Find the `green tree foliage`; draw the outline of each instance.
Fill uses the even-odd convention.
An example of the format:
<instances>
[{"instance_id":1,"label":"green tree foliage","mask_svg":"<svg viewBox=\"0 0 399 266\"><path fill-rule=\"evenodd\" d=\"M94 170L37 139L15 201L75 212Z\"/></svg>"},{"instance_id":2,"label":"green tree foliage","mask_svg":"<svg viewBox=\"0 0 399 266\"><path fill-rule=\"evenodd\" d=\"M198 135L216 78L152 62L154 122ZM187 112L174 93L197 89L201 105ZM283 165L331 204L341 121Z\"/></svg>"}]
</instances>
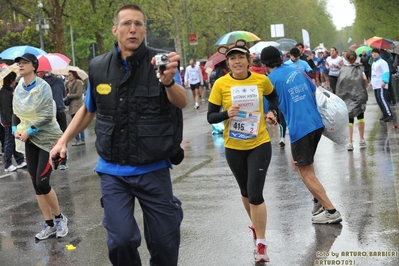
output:
<instances>
[{"instance_id":1,"label":"green tree foliage","mask_svg":"<svg viewBox=\"0 0 399 266\"><path fill-rule=\"evenodd\" d=\"M176 51L182 55L185 65L189 58L199 59L208 57L217 51L215 43L223 34L231 31L242 30L253 32L263 40L277 40L271 37L270 24L283 24L286 38L302 41L302 29L306 29L310 34L311 47L315 47L322 43L327 47L335 46L339 49L347 49L349 36L357 43L376 35L398 40L399 31L395 30L399 16L399 6L396 0L377 1L373 0L350 0L355 6L357 15L354 25L337 31L327 10L327 0L303 0L299 1L285 0L253 0L249 1L213 0L138 0L133 2L142 7L147 17L147 44L153 47ZM46 52L61 52L72 58L71 31L73 29L74 51L77 65L86 69L90 54L89 45L97 42L100 54L111 50L116 39L112 32L114 15L119 7L132 2L124 0L43 0L42 17L51 19L46 21L50 26L48 35L44 35ZM0 0L0 5L7 8L0 10L0 16L5 22L0 22L0 49L24 42L39 47L39 35L35 28L38 18L37 0ZM197 33L198 45L189 46L188 33ZM27 27L29 19L32 23ZM15 27L21 27L17 31Z\"/></svg>"},{"instance_id":2,"label":"green tree foliage","mask_svg":"<svg viewBox=\"0 0 399 266\"><path fill-rule=\"evenodd\" d=\"M399 5L397 0L371 1L373 0L350 0L354 3L356 10L356 19L352 31L353 35L359 43L363 43L363 39L367 39L376 36L389 38L395 40L399 40L398 22L399 20Z\"/></svg>"},{"instance_id":3,"label":"green tree foliage","mask_svg":"<svg viewBox=\"0 0 399 266\"><path fill-rule=\"evenodd\" d=\"M20 44L23 45L28 45L40 48L40 39L38 33L38 32L34 26L29 26L24 29L20 38ZM45 49L45 51L49 53L54 51L55 47L53 42L50 36L44 31L43 32L43 41Z\"/></svg>"}]
</instances>

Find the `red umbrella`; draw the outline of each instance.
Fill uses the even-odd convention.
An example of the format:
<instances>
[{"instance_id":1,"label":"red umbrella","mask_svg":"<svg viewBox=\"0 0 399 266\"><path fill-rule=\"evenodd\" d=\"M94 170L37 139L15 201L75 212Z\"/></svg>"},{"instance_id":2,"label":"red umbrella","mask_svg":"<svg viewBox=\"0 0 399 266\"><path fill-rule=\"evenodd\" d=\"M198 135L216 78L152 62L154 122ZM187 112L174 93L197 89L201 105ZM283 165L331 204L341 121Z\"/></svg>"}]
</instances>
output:
<instances>
[{"instance_id":1,"label":"red umbrella","mask_svg":"<svg viewBox=\"0 0 399 266\"><path fill-rule=\"evenodd\" d=\"M216 53L209 57L209 58L204 67L207 68L211 68L213 69L215 65L216 65L226 60L226 56L218 52L216 52Z\"/></svg>"},{"instance_id":2,"label":"red umbrella","mask_svg":"<svg viewBox=\"0 0 399 266\"><path fill-rule=\"evenodd\" d=\"M0 63L0 69L4 67L9 66L5 63Z\"/></svg>"},{"instance_id":3,"label":"red umbrella","mask_svg":"<svg viewBox=\"0 0 399 266\"><path fill-rule=\"evenodd\" d=\"M47 71L60 68L69 65L70 61L71 61L69 58L62 54L58 53L49 53L51 54L46 54L38 56L39 66L37 72L43 71Z\"/></svg>"},{"instance_id":4,"label":"red umbrella","mask_svg":"<svg viewBox=\"0 0 399 266\"><path fill-rule=\"evenodd\" d=\"M354 50L355 50L360 47L358 44L354 44L350 46L349 49Z\"/></svg>"},{"instance_id":5,"label":"red umbrella","mask_svg":"<svg viewBox=\"0 0 399 266\"><path fill-rule=\"evenodd\" d=\"M369 38L366 42L369 46L374 47L380 49L387 49L391 50L391 49L395 48L395 45L391 39L379 37L374 36L376 37Z\"/></svg>"}]
</instances>

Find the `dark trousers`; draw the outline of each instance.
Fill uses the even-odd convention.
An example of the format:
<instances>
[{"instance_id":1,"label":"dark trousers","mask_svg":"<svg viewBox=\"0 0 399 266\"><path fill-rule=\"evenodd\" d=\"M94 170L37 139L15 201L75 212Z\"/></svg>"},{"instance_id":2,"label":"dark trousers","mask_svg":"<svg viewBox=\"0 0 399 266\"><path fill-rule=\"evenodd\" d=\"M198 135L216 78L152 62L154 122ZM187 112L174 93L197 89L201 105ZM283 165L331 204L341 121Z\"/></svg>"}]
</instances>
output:
<instances>
[{"instance_id":1,"label":"dark trousers","mask_svg":"<svg viewBox=\"0 0 399 266\"><path fill-rule=\"evenodd\" d=\"M61 130L63 131L61 132L65 132L65 131L67 127L67 120L65 111L61 111L63 112L57 112L56 115L56 119L59 125Z\"/></svg>"},{"instance_id":2,"label":"dark trousers","mask_svg":"<svg viewBox=\"0 0 399 266\"><path fill-rule=\"evenodd\" d=\"M280 136L281 138L285 138L286 132L286 122L283 114L279 109L278 111L277 122L279 123L280 127Z\"/></svg>"},{"instance_id":3,"label":"dark trousers","mask_svg":"<svg viewBox=\"0 0 399 266\"><path fill-rule=\"evenodd\" d=\"M329 75L329 77L330 87L333 93L335 94L336 92L336 87L338 78L337 76L333 76Z\"/></svg>"},{"instance_id":4,"label":"dark trousers","mask_svg":"<svg viewBox=\"0 0 399 266\"><path fill-rule=\"evenodd\" d=\"M107 231L107 242L109 253L109 259L114 266L142 266L139 254L137 250L141 243L141 237L139 229L134 216L135 198L139 201L143 213L144 229L144 234L149 252L151 256L150 263L151 266L177 266L180 241L180 225L183 218L183 214L180 201L173 195L169 169L165 168L148 173L134 176L115 176L99 173L101 180L101 188L102 194L101 203L104 209L103 224Z\"/></svg>"},{"instance_id":5,"label":"dark trousers","mask_svg":"<svg viewBox=\"0 0 399 266\"><path fill-rule=\"evenodd\" d=\"M384 118L390 116L392 116L392 113L389 102L387 100L388 90L379 88L380 89L374 89L374 92L376 100L383 114L383 116Z\"/></svg>"},{"instance_id":6,"label":"dark trousers","mask_svg":"<svg viewBox=\"0 0 399 266\"><path fill-rule=\"evenodd\" d=\"M4 156L5 168L8 168L12 163L12 156L14 156L14 158L17 164L20 164L24 162L24 154L20 153L15 150L15 138L12 134L12 128L10 127L4 127Z\"/></svg>"},{"instance_id":7,"label":"dark trousers","mask_svg":"<svg viewBox=\"0 0 399 266\"><path fill-rule=\"evenodd\" d=\"M67 120L65 111L58 112L58 110L56 114L56 119L62 132L66 132L65 131L67 127ZM68 156L67 156L61 161L60 165L66 165Z\"/></svg>"},{"instance_id":8,"label":"dark trousers","mask_svg":"<svg viewBox=\"0 0 399 266\"><path fill-rule=\"evenodd\" d=\"M4 154L5 140L5 134L3 125L0 124L0 140L2 147L1 153L2 151Z\"/></svg>"},{"instance_id":9,"label":"dark trousers","mask_svg":"<svg viewBox=\"0 0 399 266\"><path fill-rule=\"evenodd\" d=\"M394 90L392 82L393 77L391 73L390 75L390 79L388 85L388 92L389 92L387 96L387 100L388 104L396 104L396 99Z\"/></svg>"}]
</instances>

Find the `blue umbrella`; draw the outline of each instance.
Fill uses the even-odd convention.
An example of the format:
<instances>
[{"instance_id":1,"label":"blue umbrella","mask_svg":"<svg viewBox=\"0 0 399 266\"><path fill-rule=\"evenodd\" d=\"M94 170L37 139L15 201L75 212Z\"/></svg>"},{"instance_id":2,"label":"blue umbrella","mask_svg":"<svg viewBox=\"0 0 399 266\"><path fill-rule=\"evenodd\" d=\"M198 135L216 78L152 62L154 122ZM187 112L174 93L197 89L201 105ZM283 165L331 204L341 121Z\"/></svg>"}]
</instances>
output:
<instances>
[{"instance_id":1,"label":"blue umbrella","mask_svg":"<svg viewBox=\"0 0 399 266\"><path fill-rule=\"evenodd\" d=\"M24 46L14 46L7 49L0 53L0 58L2 58L4 60L14 60L16 57L21 56L26 53L31 53L37 56L44 54L48 54L46 52L38 48L31 46L26 45Z\"/></svg>"}]
</instances>

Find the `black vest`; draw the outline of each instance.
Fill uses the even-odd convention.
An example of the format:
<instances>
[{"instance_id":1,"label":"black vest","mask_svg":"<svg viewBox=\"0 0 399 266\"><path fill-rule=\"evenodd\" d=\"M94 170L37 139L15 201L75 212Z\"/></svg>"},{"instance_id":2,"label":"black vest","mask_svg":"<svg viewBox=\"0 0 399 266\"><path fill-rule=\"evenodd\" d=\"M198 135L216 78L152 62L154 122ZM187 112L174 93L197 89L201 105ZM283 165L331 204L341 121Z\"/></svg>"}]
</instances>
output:
<instances>
[{"instance_id":1,"label":"black vest","mask_svg":"<svg viewBox=\"0 0 399 266\"><path fill-rule=\"evenodd\" d=\"M174 157L178 154L183 159L180 144L182 140L182 111L169 102L165 89L156 76L155 67L151 64L151 60L159 51L147 47L142 43L132 56L126 59L131 69L126 73L116 46L113 51L94 58L90 63L89 78L91 88L94 93L97 110L97 114L95 127L97 152L105 161L122 165L139 165L151 163L169 158Z\"/></svg>"}]
</instances>

